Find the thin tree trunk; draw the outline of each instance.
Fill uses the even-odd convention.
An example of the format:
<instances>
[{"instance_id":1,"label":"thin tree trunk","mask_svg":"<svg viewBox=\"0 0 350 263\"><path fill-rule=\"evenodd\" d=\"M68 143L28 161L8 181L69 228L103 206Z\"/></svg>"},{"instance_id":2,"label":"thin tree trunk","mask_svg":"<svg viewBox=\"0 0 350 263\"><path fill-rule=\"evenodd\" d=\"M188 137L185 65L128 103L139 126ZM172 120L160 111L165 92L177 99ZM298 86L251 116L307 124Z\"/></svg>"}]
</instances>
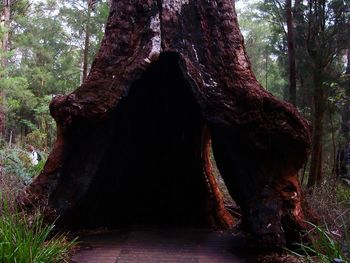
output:
<instances>
[{"instance_id":1,"label":"thin tree trunk","mask_svg":"<svg viewBox=\"0 0 350 263\"><path fill-rule=\"evenodd\" d=\"M1 65L5 70L8 65L8 62L7 53L9 50L9 31L10 21L11 5L10 0L3 0L3 11L1 15L1 26L5 28L5 31L1 40L1 50L3 54L3 56L0 62ZM4 91L0 91L0 136L5 137L6 124L6 120L4 104L6 99L6 95Z\"/></svg>"},{"instance_id":2,"label":"thin tree trunk","mask_svg":"<svg viewBox=\"0 0 350 263\"><path fill-rule=\"evenodd\" d=\"M295 59L296 65L297 78L300 84L298 91L297 103L299 107L309 113L309 108L312 103L312 92L310 88L312 86L311 82L312 78L309 73L309 69L311 68L310 61L307 51L307 47L305 39L305 17L304 19L302 0L296 0L294 5L293 12L293 21L295 25L294 36Z\"/></svg>"},{"instance_id":3,"label":"thin tree trunk","mask_svg":"<svg viewBox=\"0 0 350 263\"><path fill-rule=\"evenodd\" d=\"M10 133L9 144L9 148L11 148L12 144L13 135L13 131L11 129Z\"/></svg>"},{"instance_id":4,"label":"thin tree trunk","mask_svg":"<svg viewBox=\"0 0 350 263\"><path fill-rule=\"evenodd\" d=\"M90 36L90 21L92 9L92 1L90 0L88 2L87 16L87 20L85 28L85 38L84 42L83 61L83 66L82 83L84 83L87 77L88 73L88 58L89 54Z\"/></svg>"},{"instance_id":5,"label":"thin tree trunk","mask_svg":"<svg viewBox=\"0 0 350 263\"><path fill-rule=\"evenodd\" d=\"M337 155L337 159L335 171L336 171L337 178L339 178L347 175L348 173L347 160L346 156L347 154L347 150L350 144L350 102L346 102L343 106L341 114L342 119L341 122L341 126L340 133L344 139L346 141L341 145L339 145ZM348 49L347 52L347 65L345 74L350 74L350 49ZM345 92L346 96L350 97L350 80L345 89Z\"/></svg>"},{"instance_id":6,"label":"thin tree trunk","mask_svg":"<svg viewBox=\"0 0 350 263\"><path fill-rule=\"evenodd\" d=\"M305 179L305 175L307 168L309 160L309 159L308 157L303 167L302 171L302 175L300 181L302 186L304 185Z\"/></svg>"},{"instance_id":7,"label":"thin tree trunk","mask_svg":"<svg viewBox=\"0 0 350 263\"><path fill-rule=\"evenodd\" d=\"M328 102L329 117L330 119L331 128L332 146L333 161L332 174L332 179L336 174L337 156L336 149L335 135L334 124L333 117L330 106L330 103Z\"/></svg>"},{"instance_id":8,"label":"thin tree trunk","mask_svg":"<svg viewBox=\"0 0 350 263\"><path fill-rule=\"evenodd\" d=\"M313 123L312 144L312 148L310 168L309 177L307 187L313 187L320 184L322 180L323 170L322 160L323 158L323 143L322 143L324 123L325 107L325 97L324 90L322 84L322 79L321 77L323 73L322 70L315 70L313 74L314 85L313 108Z\"/></svg>"},{"instance_id":9,"label":"thin tree trunk","mask_svg":"<svg viewBox=\"0 0 350 263\"><path fill-rule=\"evenodd\" d=\"M289 101L294 105L296 105L296 59L295 55L294 34L292 8L292 2L291 0L287 0L286 2L286 6L287 28L287 32L288 54L289 76Z\"/></svg>"},{"instance_id":10,"label":"thin tree trunk","mask_svg":"<svg viewBox=\"0 0 350 263\"><path fill-rule=\"evenodd\" d=\"M5 105L4 107L5 100L5 93L2 91L0 91L0 137L4 138L5 137L6 125Z\"/></svg>"},{"instance_id":11,"label":"thin tree trunk","mask_svg":"<svg viewBox=\"0 0 350 263\"><path fill-rule=\"evenodd\" d=\"M11 5L10 0L3 0L3 7L2 20L1 22L5 28L5 31L3 35L2 40L1 48L4 53L8 52L9 50L9 33L10 19ZM2 61L1 63L3 67L6 67L8 64L8 60L6 54L5 55L2 59Z\"/></svg>"}]
</instances>

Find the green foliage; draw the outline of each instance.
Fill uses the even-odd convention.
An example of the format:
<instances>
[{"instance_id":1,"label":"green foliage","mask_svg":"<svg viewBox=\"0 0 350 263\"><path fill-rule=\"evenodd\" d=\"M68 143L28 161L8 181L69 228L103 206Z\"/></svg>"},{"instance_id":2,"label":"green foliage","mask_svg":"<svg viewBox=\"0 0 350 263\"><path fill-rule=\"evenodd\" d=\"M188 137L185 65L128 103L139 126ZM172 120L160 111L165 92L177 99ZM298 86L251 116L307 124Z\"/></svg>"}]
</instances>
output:
<instances>
[{"instance_id":1,"label":"green foliage","mask_svg":"<svg viewBox=\"0 0 350 263\"><path fill-rule=\"evenodd\" d=\"M6 119L6 138L12 132L15 141L29 140L40 149L46 149L50 148L55 137L55 123L49 113L49 104L53 96L57 94L67 94L80 85L81 65L83 53L85 33L84 29L87 22L87 13L80 6L86 6L87 1L61 2L54 0L35 1L31 3L27 0L11 1L11 28L0 28L0 38L5 32L9 32L11 45L9 52L0 52L0 57L7 57L8 63L6 68L0 67L0 83L1 101L1 106L5 109ZM91 64L103 35L104 27L108 13L108 6L107 1L97 1L89 21L90 31L89 64ZM38 139L33 143L34 137Z\"/></svg>"},{"instance_id":2,"label":"green foliage","mask_svg":"<svg viewBox=\"0 0 350 263\"><path fill-rule=\"evenodd\" d=\"M313 236L312 245L299 244L301 251L301 255L295 252L291 252L299 257L306 258L308 262L315 262L317 257L317 261L324 263L330 263L337 262L334 260L339 260L339 262L346 263L350 262L349 251L350 253L350 240L348 234L348 230L345 224L344 227L343 225L345 234L343 242L341 240L337 240L334 235L329 229L327 225L324 227L320 227L309 222L308 223L312 228L311 232Z\"/></svg>"},{"instance_id":3,"label":"green foliage","mask_svg":"<svg viewBox=\"0 0 350 263\"><path fill-rule=\"evenodd\" d=\"M69 257L69 253L76 241L67 241L66 237L62 234L57 234L53 235L54 224L49 225L45 225L43 221L43 217L39 212L31 216L16 211L12 211L4 199L0 195L0 199L2 203L2 211L0 211L0 262L13 263L19 263L68 262Z\"/></svg>"},{"instance_id":4,"label":"green foliage","mask_svg":"<svg viewBox=\"0 0 350 263\"><path fill-rule=\"evenodd\" d=\"M0 172L0 262L13 263L30 263L63 262L69 262L69 252L75 244L75 240L71 241L67 240L64 234L54 234L54 224L46 225L43 221L43 217L38 211L33 215L29 215L23 212L17 210L15 201L16 197L22 190L26 183L30 182L32 176L38 174L43 167L45 160L42 160L37 166L32 166L27 152L19 148L9 148L2 142L2 148L0 152L2 168Z\"/></svg>"},{"instance_id":5,"label":"green foliage","mask_svg":"<svg viewBox=\"0 0 350 263\"><path fill-rule=\"evenodd\" d=\"M337 195L337 199L338 203L342 204L346 206L350 207L350 187L347 185L343 184L339 184L337 188L336 195Z\"/></svg>"},{"instance_id":6,"label":"green foliage","mask_svg":"<svg viewBox=\"0 0 350 263\"><path fill-rule=\"evenodd\" d=\"M25 140L26 144L34 146L34 148L38 149L46 144L47 134L42 132L42 130L36 129L34 130L26 136Z\"/></svg>"},{"instance_id":7,"label":"green foliage","mask_svg":"<svg viewBox=\"0 0 350 263\"><path fill-rule=\"evenodd\" d=\"M328 174L327 181L313 191L305 195L306 198L311 210L316 214L320 221L325 222L320 226L316 226L308 222L311 230L309 231L312 241L311 245L300 244L302 249L300 253L307 256L309 262L328 262L333 263L333 258L348 259L342 262L349 262L350 242L349 234L350 216L350 187L347 186L338 181L332 176ZM315 258L316 255L318 259Z\"/></svg>"},{"instance_id":8,"label":"green foliage","mask_svg":"<svg viewBox=\"0 0 350 263\"><path fill-rule=\"evenodd\" d=\"M276 48L275 26L269 22L269 20L264 17L259 9L261 5L254 3L247 3L244 9L238 9L239 15L238 17L241 29L245 39L245 46L254 72L258 80L262 85L266 89L281 99L284 97L284 91L287 85L286 74L284 67L281 64Z\"/></svg>"},{"instance_id":9,"label":"green foliage","mask_svg":"<svg viewBox=\"0 0 350 263\"><path fill-rule=\"evenodd\" d=\"M344 149L350 140L349 126L350 92L349 78L350 66L350 57L347 53L349 49L350 29L349 25L350 17L350 1L329 0L325 1L309 0L306 1L292 1L293 33L294 37L290 39L294 46L297 77L296 81L297 97L296 104L303 115L314 122L315 131L313 141L316 145L313 149L323 148L320 155L314 151L311 159L313 163L310 167L318 167L310 173L310 185L325 179L325 173L336 171L336 158L338 149ZM240 23L246 42L247 52L251 59L253 69L258 79L267 89L280 98L288 98L288 73L289 69L288 59L286 1L278 0L272 0L256 1L245 1L247 7L239 12ZM315 170L322 171L316 177Z\"/></svg>"},{"instance_id":10,"label":"green foliage","mask_svg":"<svg viewBox=\"0 0 350 263\"><path fill-rule=\"evenodd\" d=\"M30 166L31 168L31 161L28 155L28 153L19 148L6 148L1 150L0 149L0 154L2 162L2 174L5 175L15 175L21 179L25 184L29 184L30 183L32 179L31 180L32 175L29 171Z\"/></svg>"},{"instance_id":11,"label":"green foliage","mask_svg":"<svg viewBox=\"0 0 350 263\"><path fill-rule=\"evenodd\" d=\"M88 1L78 0L79 1L65 0L59 0L60 8L60 19L69 27L70 31L70 41L72 45L76 45L79 49L79 50L83 51L84 47L84 39L86 27L87 23L89 26L89 30L91 35L89 43L89 55L88 59L90 65L98 49L104 33L105 22L106 22L108 16L109 10L107 1L96 1L93 7L93 11L89 17L88 10ZM83 56L81 51L80 56Z\"/></svg>"},{"instance_id":12,"label":"green foliage","mask_svg":"<svg viewBox=\"0 0 350 263\"><path fill-rule=\"evenodd\" d=\"M46 161L46 156L47 156L45 152L40 152L42 159L37 165L32 165L31 160L29 156L29 152L25 149L23 149L17 146L12 148L6 147L6 144L0 151L0 158L2 166L1 173L4 176L15 176L19 178L23 184L27 184L31 183L33 177L39 174L43 168Z\"/></svg>"},{"instance_id":13,"label":"green foliage","mask_svg":"<svg viewBox=\"0 0 350 263\"><path fill-rule=\"evenodd\" d=\"M29 173L31 177L35 177L35 176L39 175L39 174L43 169L46 162L46 159L42 159L44 160L39 161L37 165L32 166L28 169L28 173Z\"/></svg>"}]
</instances>

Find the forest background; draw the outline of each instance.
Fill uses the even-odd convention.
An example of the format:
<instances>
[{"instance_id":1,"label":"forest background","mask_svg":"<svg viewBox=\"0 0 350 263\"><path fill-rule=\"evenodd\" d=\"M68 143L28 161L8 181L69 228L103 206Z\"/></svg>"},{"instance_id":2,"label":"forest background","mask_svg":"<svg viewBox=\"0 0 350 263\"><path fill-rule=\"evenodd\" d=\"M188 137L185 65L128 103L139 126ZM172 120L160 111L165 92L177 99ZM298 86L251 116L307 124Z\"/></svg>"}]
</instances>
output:
<instances>
[{"instance_id":1,"label":"forest background","mask_svg":"<svg viewBox=\"0 0 350 263\"><path fill-rule=\"evenodd\" d=\"M349 77L350 69L350 1L332 0L315 1L287 0L251 0L249 1L237 1L238 16L246 47L254 72L263 87L278 97L294 104L313 125L312 148L310 159L301 176L302 181L309 187L320 185L325 178L325 174L347 178L349 174L350 156L350 81ZM104 0L2 0L0 7L1 18L0 29L0 61L0 120L1 148L24 147L29 144L45 154L49 151L55 138L55 124L49 113L49 103L54 95L70 93L83 82L103 36L104 28L108 13L108 2ZM6 157L2 156L2 163L6 162Z\"/></svg>"}]
</instances>

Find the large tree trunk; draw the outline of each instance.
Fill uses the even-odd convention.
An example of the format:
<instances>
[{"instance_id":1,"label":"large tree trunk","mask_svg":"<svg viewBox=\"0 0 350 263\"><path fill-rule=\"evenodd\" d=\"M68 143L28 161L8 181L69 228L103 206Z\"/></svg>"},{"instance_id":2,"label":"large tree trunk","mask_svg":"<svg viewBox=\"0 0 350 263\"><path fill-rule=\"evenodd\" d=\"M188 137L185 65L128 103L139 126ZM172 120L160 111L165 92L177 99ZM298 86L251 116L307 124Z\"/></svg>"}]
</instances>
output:
<instances>
[{"instance_id":1,"label":"large tree trunk","mask_svg":"<svg viewBox=\"0 0 350 263\"><path fill-rule=\"evenodd\" d=\"M305 162L310 139L309 125L292 105L278 100L262 88L254 76L246 54L235 11L231 0L201 1L197 0L121 1L113 0L104 38L86 82L74 92L66 96L55 96L50 106L51 112L57 123L58 137L43 171L27 190L29 201L48 200L48 208L53 208L59 217L59 223L68 226L116 225L134 223L144 223L205 224L212 219L220 226L232 226L232 219L224 209L222 199L212 174L208 156L211 138L215 158L219 169L233 198L241 206L245 228L264 246L282 245L298 240L304 227L304 214L301 205L302 194L297 177L298 170Z\"/></svg>"}]
</instances>

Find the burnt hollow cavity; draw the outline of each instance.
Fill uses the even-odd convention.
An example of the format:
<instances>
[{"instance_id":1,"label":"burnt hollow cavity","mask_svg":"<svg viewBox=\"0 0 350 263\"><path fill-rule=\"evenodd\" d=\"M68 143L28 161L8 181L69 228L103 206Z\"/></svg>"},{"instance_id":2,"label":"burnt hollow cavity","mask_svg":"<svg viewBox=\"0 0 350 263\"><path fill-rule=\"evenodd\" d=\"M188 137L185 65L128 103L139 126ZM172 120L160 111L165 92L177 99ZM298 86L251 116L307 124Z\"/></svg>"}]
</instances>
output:
<instances>
[{"instance_id":1,"label":"burnt hollow cavity","mask_svg":"<svg viewBox=\"0 0 350 263\"><path fill-rule=\"evenodd\" d=\"M131 87L127 96L121 100L109 119L102 124L78 124L79 128L73 127L67 137L68 145L65 170L61 172L67 187L70 183L74 184L74 176L86 176L86 192L78 198L79 202L72 210L65 212L61 219L64 224L76 227L143 225L191 225L201 226L207 224L207 211L208 207L207 190L203 172L201 154L201 143L203 120L192 90L180 69L178 57L171 53L164 53ZM86 162L88 168L78 170L71 160ZM58 199L51 202L61 202L55 207L64 207L64 201ZM67 191L62 184L58 189ZM73 159L73 155L82 157ZM68 193L72 196L76 193Z\"/></svg>"}]
</instances>

